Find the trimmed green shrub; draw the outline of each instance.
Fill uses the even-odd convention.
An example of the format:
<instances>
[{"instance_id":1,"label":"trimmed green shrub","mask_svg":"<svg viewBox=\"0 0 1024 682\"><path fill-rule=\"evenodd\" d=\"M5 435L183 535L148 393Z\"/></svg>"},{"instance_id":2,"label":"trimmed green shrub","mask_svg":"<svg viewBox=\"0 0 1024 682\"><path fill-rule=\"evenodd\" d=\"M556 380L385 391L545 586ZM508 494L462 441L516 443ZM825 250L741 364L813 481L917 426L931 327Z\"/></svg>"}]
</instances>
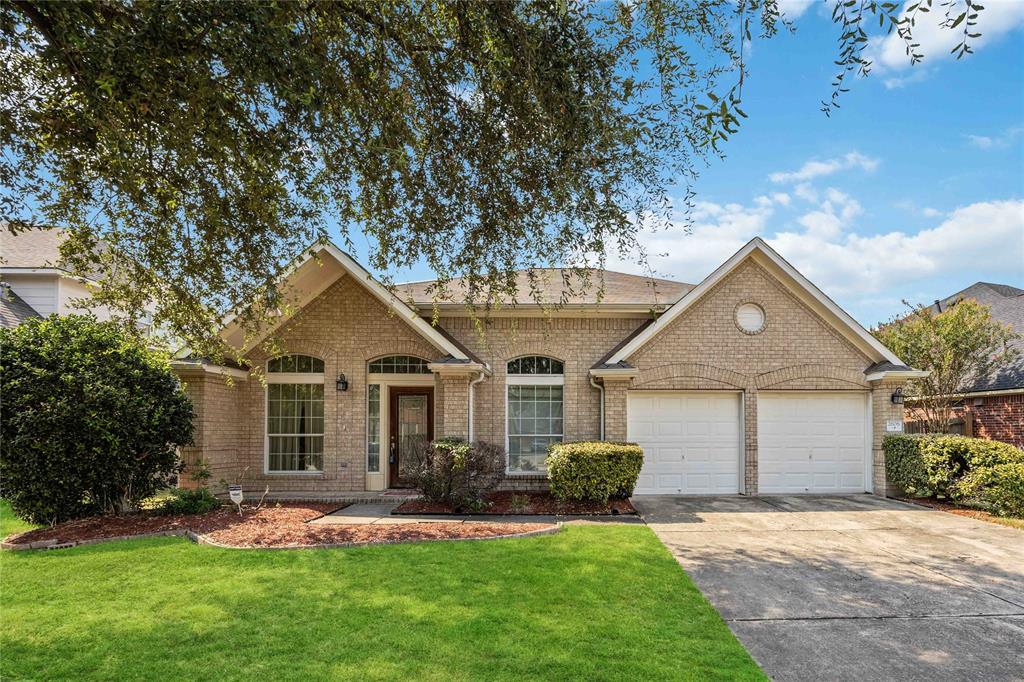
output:
<instances>
[{"instance_id":1,"label":"trimmed green shrub","mask_svg":"<svg viewBox=\"0 0 1024 682\"><path fill-rule=\"evenodd\" d=\"M925 497L930 496L933 492L929 482L928 471L921 454L920 447L921 437L909 435L886 435L883 440L883 449L885 453L885 461L888 478L909 495Z\"/></svg>"},{"instance_id":2,"label":"trimmed green shrub","mask_svg":"<svg viewBox=\"0 0 1024 682\"><path fill-rule=\"evenodd\" d=\"M429 501L450 504L455 511L479 509L483 503L483 495L497 485L504 475L504 454L502 448L480 441L473 443L454 438L442 438L414 449L414 461L412 467L407 470L422 497Z\"/></svg>"},{"instance_id":3,"label":"trimmed green shrub","mask_svg":"<svg viewBox=\"0 0 1024 682\"><path fill-rule=\"evenodd\" d=\"M887 435L882 443L886 456L886 470L890 479L909 494L924 497L934 496L960 500L979 498L989 479L985 471L1001 465L1024 464L1024 453L1009 443L957 435L927 434L923 435Z\"/></svg>"},{"instance_id":4,"label":"trimmed green shrub","mask_svg":"<svg viewBox=\"0 0 1024 682\"><path fill-rule=\"evenodd\" d=\"M180 469L176 448L192 442L192 404L170 369L167 357L148 348L144 342L115 322L97 322L94 317L78 315L59 317L54 315L0 330L0 478L3 493L19 518L44 525L98 513L116 513L135 506L168 484L168 479Z\"/></svg>"},{"instance_id":5,"label":"trimmed green shrub","mask_svg":"<svg viewBox=\"0 0 1024 682\"><path fill-rule=\"evenodd\" d=\"M557 443L550 446L546 463L551 492L558 499L564 501L587 501L606 502L610 497L623 498L632 495L643 461L643 451L638 444L601 441L584 441L586 442Z\"/></svg>"},{"instance_id":6,"label":"trimmed green shrub","mask_svg":"<svg viewBox=\"0 0 1024 682\"><path fill-rule=\"evenodd\" d=\"M169 497L163 501L153 512L158 515L181 515L202 514L216 509L222 504L207 487L189 490L181 489L174 489Z\"/></svg>"},{"instance_id":7,"label":"trimmed green shrub","mask_svg":"<svg viewBox=\"0 0 1024 682\"><path fill-rule=\"evenodd\" d=\"M998 464L988 469L988 483L982 488L980 496L982 502L992 510L996 515L1024 518L1024 464L1020 463Z\"/></svg>"}]
</instances>

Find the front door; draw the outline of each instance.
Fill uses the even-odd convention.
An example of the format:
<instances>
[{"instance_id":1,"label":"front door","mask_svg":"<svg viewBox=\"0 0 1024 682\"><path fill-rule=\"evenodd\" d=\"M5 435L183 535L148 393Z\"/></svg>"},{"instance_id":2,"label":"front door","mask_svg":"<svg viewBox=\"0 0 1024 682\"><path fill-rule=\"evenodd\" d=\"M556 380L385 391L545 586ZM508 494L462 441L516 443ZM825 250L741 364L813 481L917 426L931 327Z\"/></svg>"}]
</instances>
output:
<instances>
[{"instance_id":1,"label":"front door","mask_svg":"<svg viewBox=\"0 0 1024 682\"><path fill-rule=\"evenodd\" d=\"M389 487L408 487L412 485L408 472L415 464L415 450L433 439L433 397L434 391L432 387L390 387L389 392L389 421L390 425L389 444Z\"/></svg>"}]
</instances>

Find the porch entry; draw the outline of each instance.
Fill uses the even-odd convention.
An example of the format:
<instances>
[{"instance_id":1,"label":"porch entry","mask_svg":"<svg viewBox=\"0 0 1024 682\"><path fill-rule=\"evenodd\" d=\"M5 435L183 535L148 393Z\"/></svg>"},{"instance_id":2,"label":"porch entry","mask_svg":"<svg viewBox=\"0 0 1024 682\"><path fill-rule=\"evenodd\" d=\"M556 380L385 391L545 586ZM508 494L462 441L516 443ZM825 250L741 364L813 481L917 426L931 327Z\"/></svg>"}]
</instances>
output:
<instances>
[{"instance_id":1,"label":"porch entry","mask_svg":"<svg viewBox=\"0 0 1024 682\"><path fill-rule=\"evenodd\" d=\"M389 451L388 459L389 487L410 487L412 483L407 472L415 461L414 457L415 449L434 438L434 387L389 387Z\"/></svg>"}]
</instances>

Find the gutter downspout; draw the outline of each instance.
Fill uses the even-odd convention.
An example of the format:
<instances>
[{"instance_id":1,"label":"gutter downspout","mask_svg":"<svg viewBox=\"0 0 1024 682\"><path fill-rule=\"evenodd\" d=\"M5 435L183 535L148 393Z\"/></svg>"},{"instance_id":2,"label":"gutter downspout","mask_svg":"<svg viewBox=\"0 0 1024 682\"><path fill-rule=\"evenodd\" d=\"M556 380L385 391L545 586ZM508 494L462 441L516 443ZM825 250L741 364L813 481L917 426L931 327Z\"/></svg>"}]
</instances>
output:
<instances>
[{"instance_id":1,"label":"gutter downspout","mask_svg":"<svg viewBox=\"0 0 1024 682\"><path fill-rule=\"evenodd\" d=\"M470 443L474 442L474 405L475 385L483 381L486 377L486 373L481 371L478 377L469 383L468 408L468 440Z\"/></svg>"},{"instance_id":2,"label":"gutter downspout","mask_svg":"<svg viewBox=\"0 0 1024 682\"><path fill-rule=\"evenodd\" d=\"M598 384L592 375L590 378L590 385L595 388L600 392L600 440L605 440L605 392L602 384Z\"/></svg>"}]
</instances>

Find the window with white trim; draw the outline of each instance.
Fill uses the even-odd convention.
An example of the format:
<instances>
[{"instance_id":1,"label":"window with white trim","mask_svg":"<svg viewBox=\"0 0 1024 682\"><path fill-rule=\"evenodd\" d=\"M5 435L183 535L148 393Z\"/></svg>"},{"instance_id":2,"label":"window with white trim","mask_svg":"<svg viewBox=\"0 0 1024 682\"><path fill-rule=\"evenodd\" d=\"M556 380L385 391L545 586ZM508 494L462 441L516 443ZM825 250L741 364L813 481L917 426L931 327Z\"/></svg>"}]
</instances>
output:
<instances>
[{"instance_id":1,"label":"window with white trim","mask_svg":"<svg viewBox=\"0 0 1024 682\"><path fill-rule=\"evenodd\" d=\"M542 356L529 356L508 361L507 366L507 427L508 471L512 473L543 473L549 444L563 441L564 428L563 409L564 387L564 365L562 361Z\"/></svg>"},{"instance_id":2,"label":"window with white trim","mask_svg":"<svg viewBox=\"0 0 1024 682\"><path fill-rule=\"evenodd\" d=\"M413 356L401 355L394 355L379 358L370 362L368 368L369 373L400 374L431 374L427 360Z\"/></svg>"},{"instance_id":3,"label":"window with white trim","mask_svg":"<svg viewBox=\"0 0 1024 682\"><path fill-rule=\"evenodd\" d=\"M323 470L324 414L324 361L308 355L287 355L270 360L267 364L267 415L266 432L267 470L272 473L319 472Z\"/></svg>"},{"instance_id":4,"label":"window with white trim","mask_svg":"<svg viewBox=\"0 0 1024 682\"><path fill-rule=\"evenodd\" d=\"M380 473L380 464L381 394L381 384L369 384L368 389L368 405L367 444L367 471L371 473Z\"/></svg>"}]
</instances>

